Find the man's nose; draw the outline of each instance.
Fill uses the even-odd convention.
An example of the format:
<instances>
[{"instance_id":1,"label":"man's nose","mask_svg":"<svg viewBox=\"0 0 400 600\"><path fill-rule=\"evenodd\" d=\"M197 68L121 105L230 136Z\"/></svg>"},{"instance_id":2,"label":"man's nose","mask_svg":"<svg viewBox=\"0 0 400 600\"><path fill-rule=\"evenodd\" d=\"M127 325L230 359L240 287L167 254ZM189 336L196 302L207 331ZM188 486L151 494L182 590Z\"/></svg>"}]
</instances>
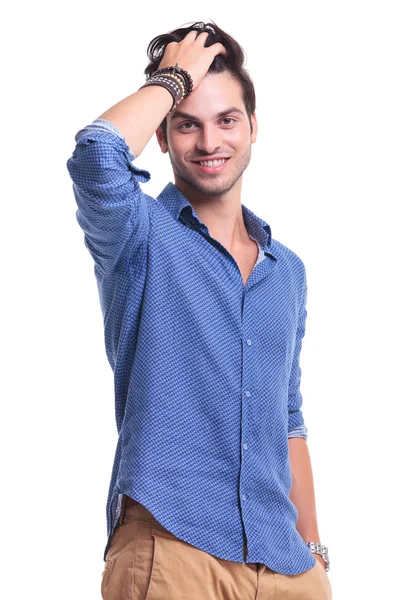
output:
<instances>
[{"instance_id":1,"label":"man's nose","mask_svg":"<svg viewBox=\"0 0 400 600\"><path fill-rule=\"evenodd\" d=\"M204 126L198 138L197 143L197 148L206 154L211 155L216 152L221 143L221 133L216 126Z\"/></svg>"}]
</instances>

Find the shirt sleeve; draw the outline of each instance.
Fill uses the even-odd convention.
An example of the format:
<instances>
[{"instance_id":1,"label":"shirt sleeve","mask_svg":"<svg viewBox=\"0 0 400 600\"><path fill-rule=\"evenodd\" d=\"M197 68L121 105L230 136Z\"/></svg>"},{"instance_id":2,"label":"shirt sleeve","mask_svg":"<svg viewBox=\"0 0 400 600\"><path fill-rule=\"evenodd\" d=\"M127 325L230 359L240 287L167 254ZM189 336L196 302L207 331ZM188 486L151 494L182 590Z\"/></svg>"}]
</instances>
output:
<instances>
[{"instance_id":1,"label":"shirt sleeve","mask_svg":"<svg viewBox=\"0 0 400 600\"><path fill-rule=\"evenodd\" d=\"M143 244L147 242L150 224L151 198L143 193L139 182L147 182L150 178L150 173L131 164L136 157L128 146L121 132L109 121L97 118L93 123L78 131L75 137L76 146L72 155L67 162L67 168L73 183L73 190L77 206L76 218L84 233L84 242L94 260L96 275L107 276L119 268L127 266L129 261L134 260Z\"/></svg>"},{"instance_id":2,"label":"shirt sleeve","mask_svg":"<svg viewBox=\"0 0 400 600\"><path fill-rule=\"evenodd\" d=\"M288 438L299 437L301 437L307 440L308 438L308 430L304 423L304 425L303 426L292 430L288 432Z\"/></svg>"},{"instance_id":3,"label":"shirt sleeve","mask_svg":"<svg viewBox=\"0 0 400 600\"><path fill-rule=\"evenodd\" d=\"M302 394L300 389L301 377L300 359L302 343L305 333L307 312L306 308L307 296L307 283L305 273L304 278L302 298L300 308L293 359L289 381L288 400L288 437L299 437L308 438L308 430L305 424L301 408L303 401Z\"/></svg>"}]
</instances>

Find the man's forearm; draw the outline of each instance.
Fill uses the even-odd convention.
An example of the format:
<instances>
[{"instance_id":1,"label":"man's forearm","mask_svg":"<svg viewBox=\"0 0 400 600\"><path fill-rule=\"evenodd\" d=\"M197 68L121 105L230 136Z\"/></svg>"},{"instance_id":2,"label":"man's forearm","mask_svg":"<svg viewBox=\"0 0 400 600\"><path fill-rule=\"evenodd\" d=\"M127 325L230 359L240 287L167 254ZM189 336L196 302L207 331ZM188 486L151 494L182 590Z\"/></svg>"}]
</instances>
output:
<instances>
[{"instance_id":1,"label":"man's forearm","mask_svg":"<svg viewBox=\"0 0 400 600\"><path fill-rule=\"evenodd\" d=\"M298 522L296 527L305 542L316 542L320 543L317 521L315 497L313 477L310 457L308 445L306 439L299 437L289 438L289 455L292 477L292 485L289 496L298 511Z\"/></svg>"},{"instance_id":2,"label":"man's forearm","mask_svg":"<svg viewBox=\"0 0 400 600\"><path fill-rule=\"evenodd\" d=\"M98 117L109 121L118 128L123 135L127 144L137 158L141 153L170 109L173 100L170 92L161 86L148 86L137 91L119 102L103 113Z\"/></svg>"}]
</instances>

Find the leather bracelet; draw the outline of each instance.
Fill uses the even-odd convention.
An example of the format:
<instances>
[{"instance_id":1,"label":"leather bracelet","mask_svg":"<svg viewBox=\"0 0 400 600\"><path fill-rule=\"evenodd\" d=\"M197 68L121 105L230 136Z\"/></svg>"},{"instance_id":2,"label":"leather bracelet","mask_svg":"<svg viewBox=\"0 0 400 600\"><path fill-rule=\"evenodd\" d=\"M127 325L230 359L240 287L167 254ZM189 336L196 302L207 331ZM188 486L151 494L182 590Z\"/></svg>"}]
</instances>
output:
<instances>
[{"instance_id":1,"label":"leather bracelet","mask_svg":"<svg viewBox=\"0 0 400 600\"><path fill-rule=\"evenodd\" d=\"M170 73L173 75L177 75L181 77L184 83L185 87L185 99L192 93L193 89L193 81L191 76L186 70L182 68L176 62L175 66L165 67L153 73L152 76L159 73Z\"/></svg>"},{"instance_id":2,"label":"leather bracelet","mask_svg":"<svg viewBox=\"0 0 400 600\"><path fill-rule=\"evenodd\" d=\"M183 100L186 96L186 94L185 85L180 76L171 74L172 73L166 73L162 75L168 77L169 77L175 80L180 86L182 90L182 98Z\"/></svg>"}]
</instances>

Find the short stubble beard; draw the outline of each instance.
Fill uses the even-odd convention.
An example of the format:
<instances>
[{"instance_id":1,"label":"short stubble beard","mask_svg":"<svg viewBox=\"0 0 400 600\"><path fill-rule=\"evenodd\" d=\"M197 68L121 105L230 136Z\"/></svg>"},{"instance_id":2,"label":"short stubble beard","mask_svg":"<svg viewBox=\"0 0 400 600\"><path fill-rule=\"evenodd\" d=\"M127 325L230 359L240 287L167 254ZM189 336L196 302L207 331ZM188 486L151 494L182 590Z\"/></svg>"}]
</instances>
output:
<instances>
[{"instance_id":1,"label":"short stubble beard","mask_svg":"<svg viewBox=\"0 0 400 600\"><path fill-rule=\"evenodd\" d=\"M201 174L197 178L192 176L192 172L181 163L177 163L170 153L170 159L174 175L177 176L200 193L209 196L219 196L225 194L231 190L248 166L251 158L252 143L250 143L246 151L241 157L239 162L236 167L234 173L228 175L228 181L223 178L227 176L223 172L221 175L211 176L204 175L204 179L209 178L204 182Z\"/></svg>"}]
</instances>

